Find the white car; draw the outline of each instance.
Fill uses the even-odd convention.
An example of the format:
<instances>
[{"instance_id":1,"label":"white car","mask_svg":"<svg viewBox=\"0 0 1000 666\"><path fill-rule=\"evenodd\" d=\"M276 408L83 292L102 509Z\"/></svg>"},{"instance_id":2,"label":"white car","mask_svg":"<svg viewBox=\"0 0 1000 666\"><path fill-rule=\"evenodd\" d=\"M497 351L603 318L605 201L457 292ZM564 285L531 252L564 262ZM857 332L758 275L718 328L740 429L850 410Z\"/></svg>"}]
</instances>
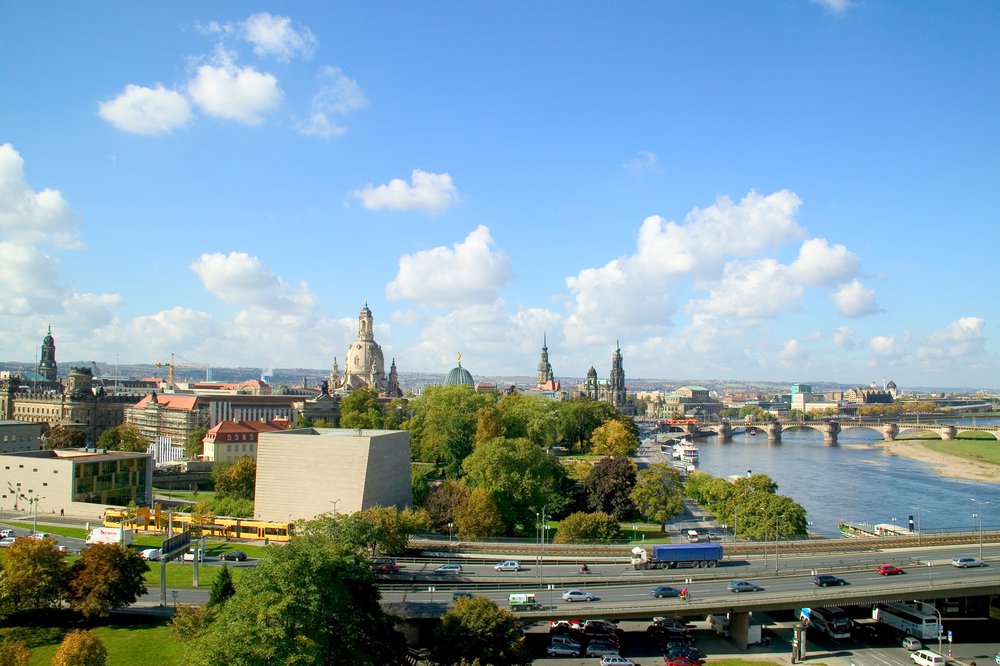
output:
<instances>
[{"instance_id":1,"label":"white car","mask_svg":"<svg viewBox=\"0 0 1000 666\"><path fill-rule=\"evenodd\" d=\"M495 571L511 571L518 572L522 569L519 561L511 560L506 560L508 561L501 562L495 565Z\"/></svg>"},{"instance_id":2,"label":"white car","mask_svg":"<svg viewBox=\"0 0 1000 666\"><path fill-rule=\"evenodd\" d=\"M600 666L636 666L635 662L627 658L616 655L606 655L601 658L600 662Z\"/></svg>"},{"instance_id":3,"label":"white car","mask_svg":"<svg viewBox=\"0 0 1000 666\"><path fill-rule=\"evenodd\" d=\"M33 539L40 540L47 538L52 538L51 534L43 532L36 532L28 537Z\"/></svg>"},{"instance_id":4,"label":"white car","mask_svg":"<svg viewBox=\"0 0 1000 666\"><path fill-rule=\"evenodd\" d=\"M15 543L18 537L10 536L6 537L0 538L0 547L4 548L9 547Z\"/></svg>"},{"instance_id":5,"label":"white car","mask_svg":"<svg viewBox=\"0 0 1000 666\"><path fill-rule=\"evenodd\" d=\"M14 530L10 529L3 529L1 530L0 531L0 538L12 537L15 536Z\"/></svg>"},{"instance_id":6,"label":"white car","mask_svg":"<svg viewBox=\"0 0 1000 666\"><path fill-rule=\"evenodd\" d=\"M193 562L195 559L195 554L193 550L189 550L183 554L182 561L187 562ZM198 562L204 562L204 552L199 550L198 557Z\"/></svg>"},{"instance_id":7,"label":"white car","mask_svg":"<svg viewBox=\"0 0 1000 666\"><path fill-rule=\"evenodd\" d=\"M912 652L912 651L921 650L923 647L920 641L913 637L908 636L902 639L901 646L905 649Z\"/></svg>"},{"instance_id":8,"label":"white car","mask_svg":"<svg viewBox=\"0 0 1000 666\"><path fill-rule=\"evenodd\" d=\"M982 560L974 557L959 557L951 560L952 565L959 568L978 567L984 566L985 564Z\"/></svg>"},{"instance_id":9,"label":"white car","mask_svg":"<svg viewBox=\"0 0 1000 666\"><path fill-rule=\"evenodd\" d=\"M594 597L591 593L579 590L571 589L562 593L563 600L567 602L582 601L593 601Z\"/></svg>"},{"instance_id":10,"label":"white car","mask_svg":"<svg viewBox=\"0 0 1000 666\"><path fill-rule=\"evenodd\" d=\"M457 564L446 564L438 567L434 570L434 574L454 575L462 573L462 569L461 565Z\"/></svg>"},{"instance_id":11,"label":"white car","mask_svg":"<svg viewBox=\"0 0 1000 666\"><path fill-rule=\"evenodd\" d=\"M149 548L143 550L139 553L141 558L148 561L159 561L162 556L160 549ZM193 554L192 557L193 560Z\"/></svg>"}]
</instances>

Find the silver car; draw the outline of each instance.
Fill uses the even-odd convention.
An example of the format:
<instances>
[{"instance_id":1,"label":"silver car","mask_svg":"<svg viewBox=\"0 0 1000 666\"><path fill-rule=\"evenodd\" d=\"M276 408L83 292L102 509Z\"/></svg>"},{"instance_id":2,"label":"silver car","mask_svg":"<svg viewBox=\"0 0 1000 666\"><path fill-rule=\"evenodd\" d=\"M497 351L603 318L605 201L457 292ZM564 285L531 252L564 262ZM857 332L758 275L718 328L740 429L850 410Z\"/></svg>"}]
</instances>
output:
<instances>
[{"instance_id":1,"label":"silver car","mask_svg":"<svg viewBox=\"0 0 1000 666\"><path fill-rule=\"evenodd\" d=\"M750 592L762 590L763 588L751 582L740 580L728 582L727 589L731 592L737 593L744 592Z\"/></svg>"}]
</instances>

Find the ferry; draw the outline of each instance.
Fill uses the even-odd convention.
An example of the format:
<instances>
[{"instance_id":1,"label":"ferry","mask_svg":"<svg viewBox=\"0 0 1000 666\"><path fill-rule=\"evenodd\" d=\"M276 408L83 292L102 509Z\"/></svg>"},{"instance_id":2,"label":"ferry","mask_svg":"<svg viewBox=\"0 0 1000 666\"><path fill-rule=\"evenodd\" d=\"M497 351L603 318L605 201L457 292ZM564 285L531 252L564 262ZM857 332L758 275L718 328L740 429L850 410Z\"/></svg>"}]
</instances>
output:
<instances>
[{"instance_id":1,"label":"ferry","mask_svg":"<svg viewBox=\"0 0 1000 666\"><path fill-rule=\"evenodd\" d=\"M699 450L697 445L692 440L686 439L675 446L675 456L685 463L694 464L699 462Z\"/></svg>"}]
</instances>

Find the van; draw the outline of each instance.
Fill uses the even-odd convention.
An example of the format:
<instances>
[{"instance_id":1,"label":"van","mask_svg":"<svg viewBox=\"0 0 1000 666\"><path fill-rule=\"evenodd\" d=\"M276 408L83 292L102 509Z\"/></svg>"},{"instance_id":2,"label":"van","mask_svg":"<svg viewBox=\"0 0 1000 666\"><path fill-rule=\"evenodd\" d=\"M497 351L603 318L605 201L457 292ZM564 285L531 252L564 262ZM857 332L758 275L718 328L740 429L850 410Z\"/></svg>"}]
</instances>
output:
<instances>
[{"instance_id":1,"label":"van","mask_svg":"<svg viewBox=\"0 0 1000 666\"><path fill-rule=\"evenodd\" d=\"M696 543L700 541L700 537L698 531L693 529L687 531L688 540L692 543Z\"/></svg>"},{"instance_id":2,"label":"van","mask_svg":"<svg viewBox=\"0 0 1000 666\"><path fill-rule=\"evenodd\" d=\"M512 611L518 611L537 610L542 607L537 601L534 593L511 593L509 596L509 605Z\"/></svg>"},{"instance_id":3,"label":"van","mask_svg":"<svg viewBox=\"0 0 1000 666\"><path fill-rule=\"evenodd\" d=\"M918 650L911 653L910 656L911 660L918 666L945 666L946 661L943 656L929 650Z\"/></svg>"}]
</instances>

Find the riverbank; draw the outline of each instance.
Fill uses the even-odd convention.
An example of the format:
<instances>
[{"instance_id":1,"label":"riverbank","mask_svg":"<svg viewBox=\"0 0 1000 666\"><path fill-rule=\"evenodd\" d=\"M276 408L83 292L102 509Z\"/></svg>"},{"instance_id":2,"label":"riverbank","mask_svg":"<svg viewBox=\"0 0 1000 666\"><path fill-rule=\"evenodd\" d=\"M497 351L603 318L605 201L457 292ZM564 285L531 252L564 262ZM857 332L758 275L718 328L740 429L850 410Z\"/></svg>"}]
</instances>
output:
<instances>
[{"instance_id":1,"label":"riverbank","mask_svg":"<svg viewBox=\"0 0 1000 666\"><path fill-rule=\"evenodd\" d=\"M953 443L918 440L898 440L893 442L882 442L881 445L887 454L904 457L930 465L938 476L1000 484L1000 464L994 463L976 456L973 451L966 454L937 450L940 446ZM977 442L964 442L970 446L975 446ZM996 442L989 442L994 447L998 446Z\"/></svg>"}]
</instances>

